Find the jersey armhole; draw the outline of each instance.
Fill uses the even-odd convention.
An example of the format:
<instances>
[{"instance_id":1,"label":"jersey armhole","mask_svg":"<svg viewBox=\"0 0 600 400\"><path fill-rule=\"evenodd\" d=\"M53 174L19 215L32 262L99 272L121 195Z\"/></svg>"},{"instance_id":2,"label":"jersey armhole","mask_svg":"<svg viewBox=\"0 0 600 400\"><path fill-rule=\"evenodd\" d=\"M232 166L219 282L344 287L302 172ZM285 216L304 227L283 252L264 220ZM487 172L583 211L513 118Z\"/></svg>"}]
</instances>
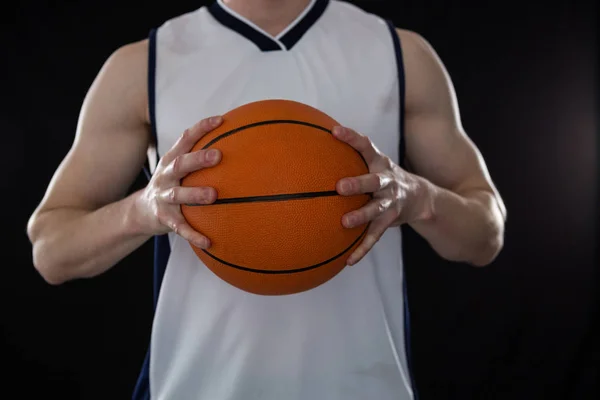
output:
<instances>
[{"instance_id":1,"label":"jersey armhole","mask_svg":"<svg viewBox=\"0 0 600 400\"><path fill-rule=\"evenodd\" d=\"M148 76L147 83L149 119L152 138L154 142L155 149L155 157L157 163L160 157L158 153L158 139L156 121L156 100L155 96L156 76L156 41L157 29L155 28L150 31L148 41ZM147 178L150 180L152 168L150 168L150 161L146 160L144 167L144 172Z\"/></svg>"},{"instance_id":2,"label":"jersey armhole","mask_svg":"<svg viewBox=\"0 0 600 400\"><path fill-rule=\"evenodd\" d=\"M404 123L405 119L405 76L403 54L399 36L395 26L389 19L387 23L392 38L398 74L399 104L399 164L402 168L406 168L405 151L405 137L404 133L405 129Z\"/></svg>"},{"instance_id":3,"label":"jersey armhole","mask_svg":"<svg viewBox=\"0 0 600 400\"><path fill-rule=\"evenodd\" d=\"M405 97L406 93L405 86L406 82L403 55L402 49L399 36L395 26L391 20L386 20L392 39L396 62L397 69L399 97L399 124L398 165L406 170L405 141ZM416 400L420 397L418 397L414 374L411 346L410 309L409 307L406 271L408 270L404 264L403 283L404 311L404 333L406 358L407 362L409 379L413 394L413 398ZM411 229L406 223L401 228L403 238L402 245L404 255L404 237L407 233L406 231Z\"/></svg>"},{"instance_id":4,"label":"jersey armhole","mask_svg":"<svg viewBox=\"0 0 600 400\"><path fill-rule=\"evenodd\" d=\"M152 29L149 34L148 57L148 79L147 83L148 95L148 107L150 122L151 133L156 147L156 160L159 160L158 145L158 139L156 123L156 98L155 94L156 72L156 39L157 29ZM153 305L155 310L157 305L159 293L166 267L170 254L170 248L168 234L157 236L154 237L154 246L153 297ZM132 400L151 400L150 385L150 345L149 345L137 380L132 395ZM152 176L148 159L144 167L144 171L148 179Z\"/></svg>"}]
</instances>

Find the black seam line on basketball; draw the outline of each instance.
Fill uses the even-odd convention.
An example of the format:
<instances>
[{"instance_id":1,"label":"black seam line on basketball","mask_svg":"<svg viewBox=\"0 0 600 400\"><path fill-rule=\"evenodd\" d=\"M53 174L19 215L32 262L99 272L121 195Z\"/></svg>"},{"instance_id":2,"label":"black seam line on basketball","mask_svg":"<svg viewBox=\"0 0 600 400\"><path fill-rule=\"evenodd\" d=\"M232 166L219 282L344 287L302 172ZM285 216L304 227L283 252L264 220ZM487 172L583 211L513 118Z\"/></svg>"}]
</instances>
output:
<instances>
[{"instance_id":1,"label":"black seam line on basketball","mask_svg":"<svg viewBox=\"0 0 600 400\"><path fill-rule=\"evenodd\" d=\"M331 130L321 126L307 122L295 120L268 120L249 124L231 130L224 133L209 141L206 145L202 147L202 150L205 150L214 144L221 140L225 138L241 131L249 129L255 127L264 125L277 124L291 124L302 125L314 128L323 131L327 133L332 134ZM366 166L369 167L366 161L361 153L357 151L357 152Z\"/></svg>"},{"instance_id":2,"label":"black seam line on basketball","mask_svg":"<svg viewBox=\"0 0 600 400\"><path fill-rule=\"evenodd\" d=\"M220 135L213 139L209 142L202 148L203 150L208 148L215 143L225 138L241 131L259 126L265 125L278 124L292 124L303 125L315 128L331 134L331 131L319 125L314 124L302 121L292 120L267 120L253 123L236 128L226 132Z\"/></svg>"},{"instance_id":3,"label":"black seam line on basketball","mask_svg":"<svg viewBox=\"0 0 600 400\"><path fill-rule=\"evenodd\" d=\"M207 206L223 204L245 203L262 202L273 202L304 199L309 199L323 197L340 196L336 191L320 191L318 192L307 192L286 194L255 196L232 198L226 198L218 199L210 204L198 204L200 203L185 204L188 206Z\"/></svg>"},{"instance_id":4,"label":"black seam line on basketball","mask_svg":"<svg viewBox=\"0 0 600 400\"><path fill-rule=\"evenodd\" d=\"M215 256L203 248L202 251L215 260L221 263L230 267L248 272L258 273L263 274L287 274L298 273L307 271L318 268L331 262L335 260L345 254L349 250L364 236L367 231L369 225L368 223L366 227L363 231L348 247L338 254L333 257L329 259L314 265L307 267L289 270L262 270L250 268L230 263L219 258Z\"/></svg>"}]
</instances>

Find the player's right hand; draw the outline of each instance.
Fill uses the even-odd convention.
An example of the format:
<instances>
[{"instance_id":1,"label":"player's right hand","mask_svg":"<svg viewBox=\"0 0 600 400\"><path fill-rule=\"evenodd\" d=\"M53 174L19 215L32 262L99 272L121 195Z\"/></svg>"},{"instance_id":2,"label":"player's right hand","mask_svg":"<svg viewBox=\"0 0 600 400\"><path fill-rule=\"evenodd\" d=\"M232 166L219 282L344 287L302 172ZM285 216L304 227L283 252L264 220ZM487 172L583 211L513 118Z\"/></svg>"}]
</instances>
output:
<instances>
[{"instance_id":1,"label":"player's right hand","mask_svg":"<svg viewBox=\"0 0 600 400\"><path fill-rule=\"evenodd\" d=\"M215 201L217 196L216 191L210 187L181 187L180 182L182 178L194 171L214 166L221 161L221 153L217 149L190 151L199 139L222 123L222 116L215 116L210 118L204 119L185 131L170 150L161 158L153 175L148 184L137 200L136 209L141 230L148 235L158 235L173 231L196 246L204 249L210 246L209 239L192 228L186 221L181 211L181 204L209 204Z\"/></svg>"}]
</instances>

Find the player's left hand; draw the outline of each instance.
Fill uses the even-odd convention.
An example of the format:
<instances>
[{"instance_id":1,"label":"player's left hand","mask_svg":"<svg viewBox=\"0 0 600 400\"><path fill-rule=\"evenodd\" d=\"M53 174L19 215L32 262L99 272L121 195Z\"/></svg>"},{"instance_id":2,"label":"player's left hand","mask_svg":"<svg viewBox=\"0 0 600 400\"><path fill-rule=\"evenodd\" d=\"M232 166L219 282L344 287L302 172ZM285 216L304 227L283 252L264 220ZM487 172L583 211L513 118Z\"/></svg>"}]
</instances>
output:
<instances>
[{"instance_id":1,"label":"player's left hand","mask_svg":"<svg viewBox=\"0 0 600 400\"><path fill-rule=\"evenodd\" d=\"M431 213L427 182L422 178L407 172L378 150L368 137L360 134L348 128L338 126L333 129L332 134L338 139L348 144L361 153L368 165L369 173L365 175L353 177L346 177L337 182L336 189L339 194L346 196L368 193L372 193L372 200L361 208L344 215L341 221L344 227L349 228L368 223L369 227L362 242L350 256L347 261L347 265L354 265L366 255L389 227L396 226L425 218Z\"/></svg>"}]
</instances>

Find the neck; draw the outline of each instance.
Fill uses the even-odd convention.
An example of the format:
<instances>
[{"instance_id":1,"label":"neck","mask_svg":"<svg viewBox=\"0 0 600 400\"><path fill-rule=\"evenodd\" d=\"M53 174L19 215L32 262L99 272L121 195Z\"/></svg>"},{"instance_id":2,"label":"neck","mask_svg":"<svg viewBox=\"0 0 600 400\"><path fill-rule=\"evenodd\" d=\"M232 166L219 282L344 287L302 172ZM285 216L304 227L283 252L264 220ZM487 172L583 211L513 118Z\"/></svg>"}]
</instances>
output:
<instances>
[{"instance_id":1,"label":"neck","mask_svg":"<svg viewBox=\"0 0 600 400\"><path fill-rule=\"evenodd\" d=\"M295 20L309 4L311 0L222 0L228 7L253 23L271 35L276 36L281 32Z\"/></svg>"}]
</instances>

